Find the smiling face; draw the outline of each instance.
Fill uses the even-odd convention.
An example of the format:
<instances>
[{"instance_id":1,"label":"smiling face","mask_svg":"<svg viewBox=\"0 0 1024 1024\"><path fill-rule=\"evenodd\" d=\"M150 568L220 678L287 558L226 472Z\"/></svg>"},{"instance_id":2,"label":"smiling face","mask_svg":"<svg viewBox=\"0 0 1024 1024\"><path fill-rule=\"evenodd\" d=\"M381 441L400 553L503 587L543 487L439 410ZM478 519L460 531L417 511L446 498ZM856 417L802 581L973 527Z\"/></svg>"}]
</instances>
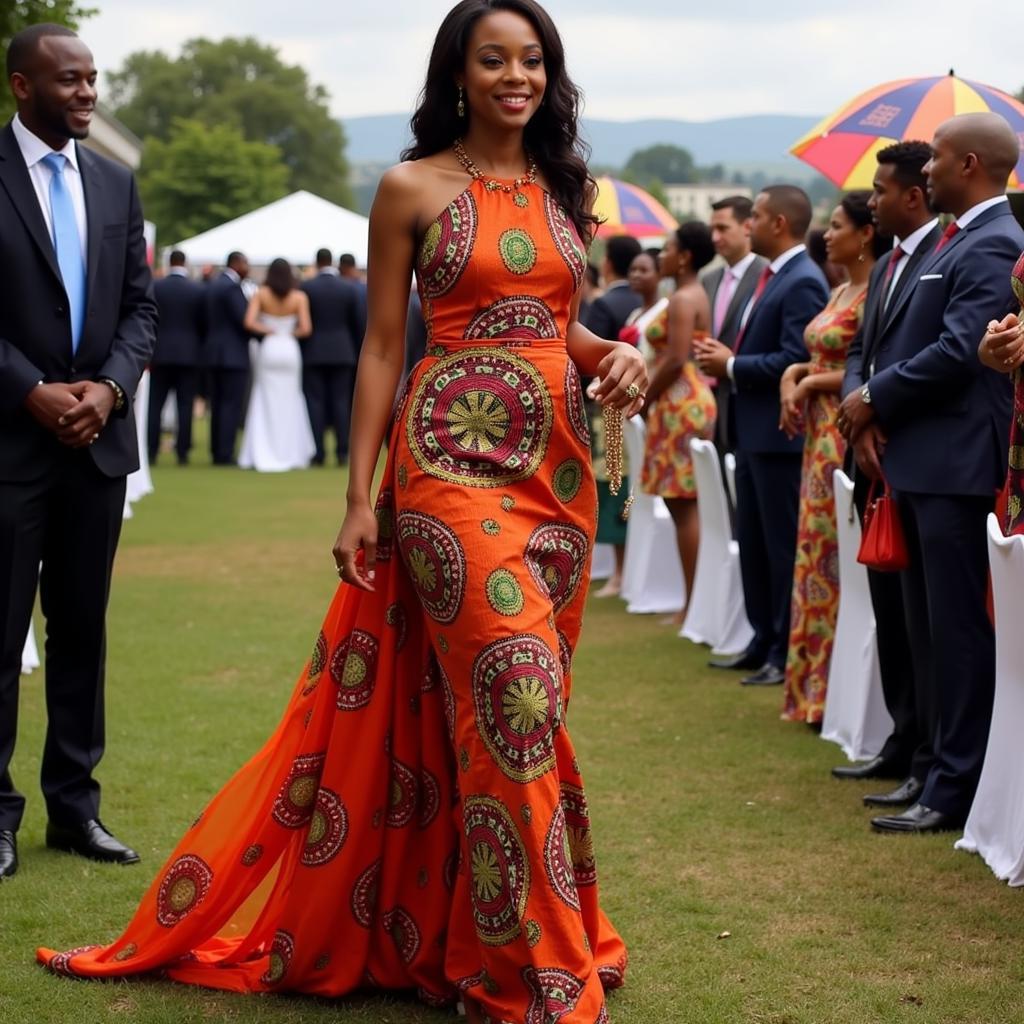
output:
<instances>
[{"instance_id":1,"label":"smiling face","mask_svg":"<svg viewBox=\"0 0 1024 1024\"><path fill-rule=\"evenodd\" d=\"M39 41L37 50L25 72L12 75L11 82L21 118L27 127L54 149L62 149L68 139L83 139L88 136L97 98L96 82L97 74L91 53L82 41L74 36L45 36Z\"/></svg>"},{"instance_id":2,"label":"smiling face","mask_svg":"<svg viewBox=\"0 0 1024 1024\"><path fill-rule=\"evenodd\" d=\"M504 129L524 128L541 104L547 84L547 77L539 34L528 19L509 11L497 11L479 19L474 26L469 39L464 76L460 83L465 88L465 102L471 117Z\"/></svg>"}]
</instances>

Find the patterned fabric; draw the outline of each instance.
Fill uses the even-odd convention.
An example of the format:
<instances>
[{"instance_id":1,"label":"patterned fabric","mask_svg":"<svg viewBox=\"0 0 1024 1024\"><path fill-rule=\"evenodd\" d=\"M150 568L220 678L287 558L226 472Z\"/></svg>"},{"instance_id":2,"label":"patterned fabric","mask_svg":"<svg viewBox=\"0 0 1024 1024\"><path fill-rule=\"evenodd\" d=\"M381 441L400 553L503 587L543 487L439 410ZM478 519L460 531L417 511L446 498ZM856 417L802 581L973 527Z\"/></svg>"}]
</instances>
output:
<instances>
[{"instance_id":1,"label":"patterned fabric","mask_svg":"<svg viewBox=\"0 0 1024 1024\"><path fill-rule=\"evenodd\" d=\"M1006 485L1006 507L1004 529L1007 535L1024 533L1024 369L1019 368L1013 373L1014 389L1014 404L1008 455L1008 473ZM1017 298L1022 305L1021 318L1024 321L1024 253L1022 253L1012 273L1012 285Z\"/></svg>"},{"instance_id":2,"label":"patterned fabric","mask_svg":"<svg viewBox=\"0 0 1024 1024\"><path fill-rule=\"evenodd\" d=\"M262 750L217 794L162 867L124 934L111 945L38 956L62 974L105 977L158 970L181 982L240 991L295 991L333 997L361 988L414 989L431 1006L450 1004L461 990L480 1002L493 1021L584 1024L607 1019L603 991L622 984L627 950L600 908L589 816L580 771L565 723L572 688L571 663L586 596L596 500L580 383L564 342L572 298L584 268L583 248L569 220L539 186L527 186L527 206L473 182L428 228L416 266L432 341L398 406L377 512L380 534L374 593L339 587L280 725Z\"/></svg>"},{"instance_id":3,"label":"patterned fabric","mask_svg":"<svg viewBox=\"0 0 1024 1024\"><path fill-rule=\"evenodd\" d=\"M784 720L818 724L823 718L827 684L839 599L838 548L832 473L842 466L847 446L835 424L840 402L838 394L816 391L807 402L805 419L806 427L802 469L796 557L795 561L790 634L785 675ZM836 308L837 288L825 309L807 325L804 340L811 358L811 373L844 370L847 352L864 315L864 292L848 307Z\"/></svg>"},{"instance_id":4,"label":"patterned fabric","mask_svg":"<svg viewBox=\"0 0 1024 1024\"><path fill-rule=\"evenodd\" d=\"M714 436L717 408L713 392L693 361L688 359L675 382L658 396L647 416L647 429L641 487L644 492L667 498L696 498L696 485L689 444L692 438L711 440ZM668 343L668 306L647 327L646 338L655 353L655 363L664 356ZM704 332L694 332L694 340L707 336Z\"/></svg>"}]
</instances>

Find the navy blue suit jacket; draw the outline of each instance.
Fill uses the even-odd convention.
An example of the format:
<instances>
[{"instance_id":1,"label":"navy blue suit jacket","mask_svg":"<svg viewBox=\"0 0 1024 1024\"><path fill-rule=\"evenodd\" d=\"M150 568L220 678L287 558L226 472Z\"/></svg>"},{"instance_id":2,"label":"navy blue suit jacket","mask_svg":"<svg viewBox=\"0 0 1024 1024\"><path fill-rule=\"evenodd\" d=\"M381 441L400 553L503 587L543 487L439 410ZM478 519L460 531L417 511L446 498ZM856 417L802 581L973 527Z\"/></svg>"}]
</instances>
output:
<instances>
[{"instance_id":1,"label":"navy blue suit jacket","mask_svg":"<svg viewBox=\"0 0 1024 1024\"><path fill-rule=\"evenodd\" d=\"M320 273L303 283L302 288L309 298L312 327L312 334L301 342L303 364L309 366L346 365L353 366L357 363L362 337L365 330L364 305L359 288L352 282L330 273Z\"/></svg>"},{"instance_id":2,"label":"navy blue suit jacket","mask_svg":"<svg viewBox=\"0 0 1024 1024\"><path fill-rule=\"evenodd\" d=\"M736 445L739 450L757 453L800 453L804 443L802 434L790 440L779 428L780 409L779 386L782 374L789 365L809 359L804 339L806 325L828 304L829 290L824 275L807 253L802 252L789 260L768 282L761 296L752 309L744 330L734 364L733 406L736 430Z\"/></svg>"},{"instance_id":3,"label":"navy blue suit jacket","mask_svg":"<svg viewBox=\"0 0 1024 1024\"><path fill-rule=\"evenodd\" d=\"M631 313L641 305L641 297L624 284L609 289L592 303L587 312L584 325L597 336L605 340L618 341L619 333Z\"/></svg>"},{"instance_id":4,"label":"navy blue suit jacket","mask_svg":"<svg viewBox=\"0 0 1024 1024\"><path fill-rule=\"evenodd\" d=\"M984 211L938 253L932 252L916 267L917 279L894 298L882 322L870 391L877 418L888 439L882 463L888 480L895 490L931 494L993 496L1004 480L1012 400L1011 379L981 365L976 352L989 322L1019 308L1010 286L1011 271L1024 245L1024 233L1005 203Z\"/></svg>"},{"instance_id":5,"label":"navy blue suit jacket","mask_svg":"<svg viewBox=\"0 0 1024 1024\"><path fill-rule=\"evenodd\" d=\"M206 291L204 286L180 274L170 274L156 281L154 287L159 314L159 325L156 344L151 362L157 366L179 366L194 367L199 365L205 323Z\"/></svg>"},{"instance_id":6,"label":"navy blue suit jacket","mask_svg":"<svg viewBox=\"0 0 1024 1024\"><path fill-rule=\"evenodd\" d=\"M222 272L207 286L207 309L206 364L212 368L229 369L250 369L249 335L244 326L244 319L249 304L242 289L227 273Z\"/></svg>"}]
</instances>

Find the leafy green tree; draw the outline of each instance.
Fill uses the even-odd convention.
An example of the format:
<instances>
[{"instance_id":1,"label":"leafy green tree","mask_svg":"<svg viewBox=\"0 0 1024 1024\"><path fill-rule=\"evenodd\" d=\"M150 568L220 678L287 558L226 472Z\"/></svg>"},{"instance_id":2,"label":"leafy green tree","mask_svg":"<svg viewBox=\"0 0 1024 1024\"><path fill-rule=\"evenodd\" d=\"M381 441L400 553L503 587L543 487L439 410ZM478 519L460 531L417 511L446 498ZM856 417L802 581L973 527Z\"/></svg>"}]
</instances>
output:
<instances>
[{"instance_id":1,"label":"leafy green tree","mask_svg":"<svg viewBox=\"0 0 1024 1024\"><path fill-rule=\"evenodd\" d=\"M42 22L52 22L76 29L80 21L95 13L94 9L84 7L75 0L0 0L0 55L5 54L10 40L17 32L30 25ZM13 115L15 107L9 88L5 86L0 92L0 124L4 123Z\"/></svg>"},{"instance_id":2,"label":"leafy green tree","mask_svg":"<svg viewBox=\"0 0 1024 1024\"><path fill-rule=\"evenodd\" d=\"M645 186L647 192L663 206L669 209L669 200L662 181L656 178L647 182Z\"/></svg>"},{"instance_id":3,"label":"leafy green tree","mask_svg":"<svg viewBox=\"0 0 1024 1024\"><path fill-rule=\"evenodd\" d=\"M287 170L288 189L305 189L345 206L353 205L343 130L327 108L328 93L322 86L312 84L303 68L283 63L275 49L250 38L228 38L218 41L196 38L186 42L179 57L172 58L161 52L138 51L128 56L121 68L108 76L109 93L105 98L118 118L139 137L169 140L177 117L194 120L210 126L233 126L248 141L277 146Z\"/></svg>"},{"instance_id":4,"label":"leafy green tree","mask_svg":"<svg viewBox=\"0 0 1024 1024\"><path fill-rule=\"evenodd\" d=\"M628 180L645 187L653 180L675 184L693 183L699 180L698 169L691 153L684 148L668 144L657 144L632 153L624 169L624 175Z\"/></svg>"},{"instance_id":5,"label":"leafy green tree","mask_svg":"<svg viewBox=\"0 0 1024 1024\"><path fill-rule=\"evenodd\" d=\"M167 141L152 136L146 139L138 179L145 215L156 224L160 246L182 240L280 198L289 192L288 169L282 160L280 150L264 142L247 141L237 127L222 124L210 126L196 120L177 119L172 123Z\"/></svg>"}]
</instances>

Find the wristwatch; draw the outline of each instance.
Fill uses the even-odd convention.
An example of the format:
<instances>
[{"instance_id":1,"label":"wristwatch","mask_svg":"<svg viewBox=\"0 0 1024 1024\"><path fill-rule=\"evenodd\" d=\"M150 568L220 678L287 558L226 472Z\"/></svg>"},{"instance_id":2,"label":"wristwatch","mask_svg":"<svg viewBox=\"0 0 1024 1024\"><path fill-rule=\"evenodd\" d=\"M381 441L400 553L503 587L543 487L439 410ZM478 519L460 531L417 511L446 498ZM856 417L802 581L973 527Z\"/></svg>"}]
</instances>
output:
<instances>
[{"instance_id":1,"label":"wristwatch","mask_svg":"<svg viewBox=\"0 0 1024 1024\"><path fill-rule=\"evenodd\" d=\"M867 405L871 405L871 396L868 383L865 383L860 390L860 395L864 404Z\"/></svg>"},{"instance_id":2,"label":"wristwatch","mask_svg":"<svg viewBox=\"0 0 1024 1024\"><path fill-rule=\"evenodd\" d=\"M116 412L120 412L124 409L126 402L126 397L122 388L113 380L109 378L100 378L98 382L108 385L113 391L115 395L115 401L113 409Z\"/></svg>"}]
</instances>

